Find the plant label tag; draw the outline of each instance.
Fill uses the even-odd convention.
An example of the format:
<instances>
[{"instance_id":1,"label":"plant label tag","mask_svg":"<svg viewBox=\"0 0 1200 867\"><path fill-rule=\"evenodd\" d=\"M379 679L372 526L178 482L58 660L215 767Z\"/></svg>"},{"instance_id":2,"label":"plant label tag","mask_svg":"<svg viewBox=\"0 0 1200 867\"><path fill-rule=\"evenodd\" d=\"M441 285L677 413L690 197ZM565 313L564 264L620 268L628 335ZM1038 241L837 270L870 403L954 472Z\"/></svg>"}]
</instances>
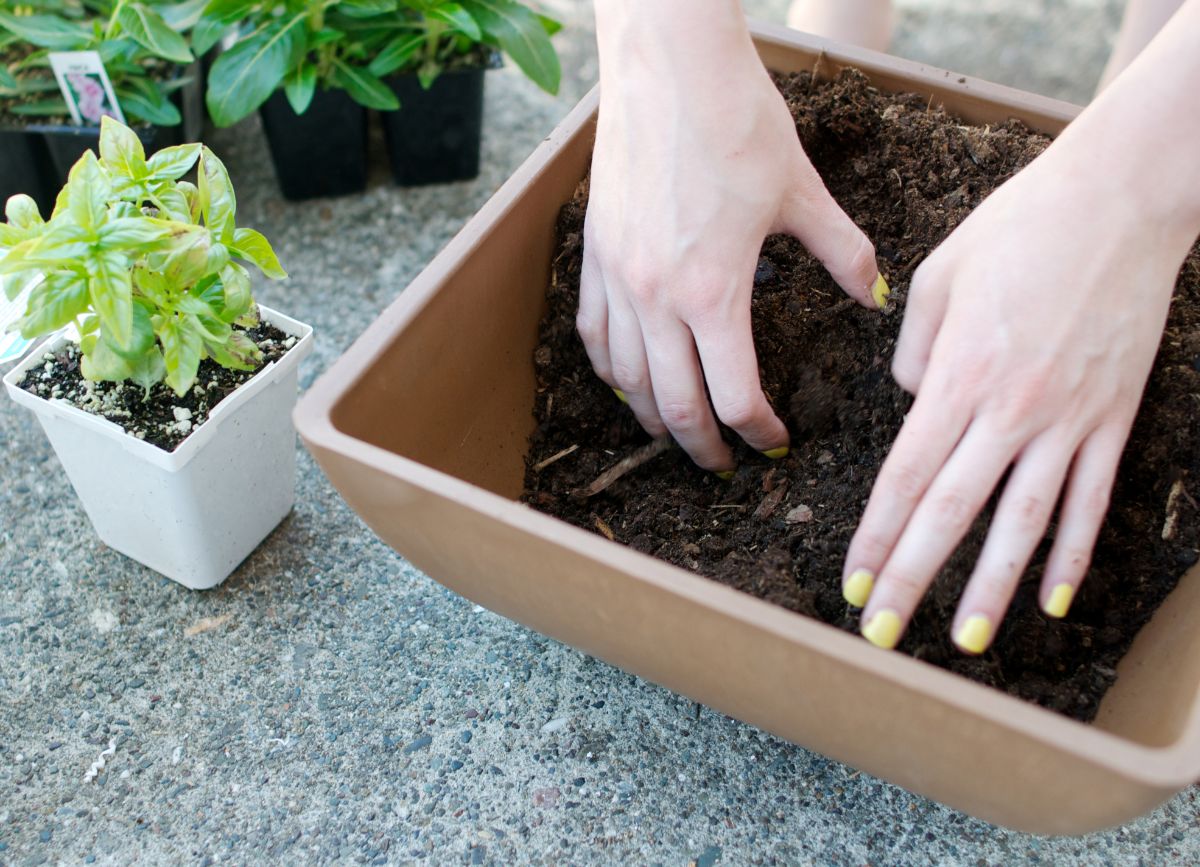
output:
<instances>
[{"instance_id":1,"label":"plant label tag","mask_svg":"<svg viewBox=\"0 0 1200 867\"><path fill-rule=\"evenodd\" d=\"M18 332L9 330L25 313L27 300L31 290L38 280L32 280L17 293L12 301L8 301L2 285L5 279L14 279L0 277L0 364L21 358L33 342L22 337Z\"/></svg>"},{"instance_id":2,"label":"plant label tag","mask_svg":"<svg viewBox=\"0 0 1200 867\"><path fill-rule=\"evenodd\" d=\"M98 52L94 51L77 51L73 52L50 52L48 57L63 97L75 125L98 126L103 116L109 116L125 124L125 119L117 101L111 83Z\"/></svg>"}]
</instances>

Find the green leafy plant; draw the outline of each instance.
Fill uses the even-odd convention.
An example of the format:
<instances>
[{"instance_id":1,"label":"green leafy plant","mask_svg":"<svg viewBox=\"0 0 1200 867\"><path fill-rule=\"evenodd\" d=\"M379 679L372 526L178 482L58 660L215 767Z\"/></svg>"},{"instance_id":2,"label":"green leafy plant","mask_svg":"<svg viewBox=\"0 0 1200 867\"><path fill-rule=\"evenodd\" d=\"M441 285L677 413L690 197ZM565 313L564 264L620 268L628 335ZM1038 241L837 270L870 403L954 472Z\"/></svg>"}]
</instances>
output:
<instances>
[{"instance_id":1,"label":"green leafy plant","mask_svg":"<svg viewBox=\"0 0 1200 867\"><path fill-rule=\"evenodd\" d=\"M550 38L560 25L513 0L285 0L282 4L265 0L210 0L197 26L194 45L199 51L208 39L217 38L227 28L239 26L241 39L215 61L208 79L207 102L210 115L218 126L231 125L251 113L282 86L295 113L305 113L318 87L342 89L363 106L381 110L396 110L400 103L383 78L399 72L416 72L427 88L443 70L459 65L486 64L494 51L505 52L538 86L556 93L562 73Z\"/></svg>"},{"instance_id":2,"label":"green leafy plant","mask_svg":"<svg viewBox=\"0 0 1200 867\"><path fill-rule=\"evenodd\" d=\"M192 387L201 360L207 357L227 368L253 369L262 355L243 329L256 325L258 316L246 263L255 265L271 280L287 277L267 240L255 230L236 227L236 196L225 167L211 150L197 143L165 148L147 159L138 137L127 127L107 117L102 120L99 158L88 150L73 167L48 222L27 195L12 196L6 205L6 223L0 224L0 279L10 301L32 284L24 315L14 326L29 340L74 323L80 336L81 370L87 380L132 381L147 389L164 380L180 397ZM198 163L197 185L180 180Z\"/></svg>"},{"instance_id":3,"label":"green leafy plant","mask_svg":"<svg viewBox=\"0 0 1200 867\"><path fill-rule=\"evenodd\" d=\"M52 51L97 51L103 62L122 110L129 119L169 127L181 123L180 113L168 95L188 82L183 76L171 76L173 67L190 63L194 57L183 34L198 21L206 0L164 3L141 0L36 0L19 3L0 0L0 109L11 114L34 116L66 116L68 112L51 71L47 55Z\"/></svg>"}]
</instances>

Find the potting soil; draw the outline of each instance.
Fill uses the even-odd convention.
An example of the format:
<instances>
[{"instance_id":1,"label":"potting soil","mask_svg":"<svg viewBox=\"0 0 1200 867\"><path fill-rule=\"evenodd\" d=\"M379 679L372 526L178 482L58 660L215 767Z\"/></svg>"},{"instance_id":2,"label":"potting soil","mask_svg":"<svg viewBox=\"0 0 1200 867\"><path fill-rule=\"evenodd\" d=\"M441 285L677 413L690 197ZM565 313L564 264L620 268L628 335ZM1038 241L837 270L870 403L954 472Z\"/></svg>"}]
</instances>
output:
<instances>
[{"instance_id":1,"label":"potting soil","mask_svg":"<svg viewBox=\"0 0 1200 867\"><path fill-rule=\"evenodd\" d=\"M991 192L1044 149L1049 140L1014 122L988 127L965 124L930 106L927 96L879 94L858 72L846 71L832 84L803 73L777 77L804 146L835 198L875 243L883 271L893 287L893 310L885 316L848 301L817 260L790 236L767 238L754 277L753 328L765 393L792 435L790 455L770 462L726 430L739 466L728 482L696 467L678 447L658 455L590 499L577 494L610 467L649 441L629 410L593 372L575 330L587 182L560 214L560 243L535 360L538 388L524 500L542 511L753 595L852 632L859 629L859 612L843 600L840 580L844 555L878 471L912 402L888 372L914 268ZM1066 619L1056 622L1038 610L1038 589L1054 526L1032 559L991 649L979 657L964 656L950 641L950 628L961 591L982 546L995 498L936 580L899 645L899 651L1080 720L1091 721L1132 639L1188 568L1197 562L1200 485L1200 252L1197 247L1182 269L1168 325L1121 468L1090 572ZM1162 539L1170 498L1176 524L1172 539ZM541 461L575 448L540 469Z\"/></svg>"}]
</instances>

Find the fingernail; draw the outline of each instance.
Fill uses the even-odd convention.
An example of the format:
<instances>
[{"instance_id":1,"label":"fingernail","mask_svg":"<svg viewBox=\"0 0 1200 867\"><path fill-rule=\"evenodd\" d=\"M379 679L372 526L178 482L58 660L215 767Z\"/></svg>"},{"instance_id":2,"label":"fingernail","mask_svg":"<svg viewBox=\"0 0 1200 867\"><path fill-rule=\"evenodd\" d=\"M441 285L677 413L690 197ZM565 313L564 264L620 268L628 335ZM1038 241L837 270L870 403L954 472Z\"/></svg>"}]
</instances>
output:
<instances>
[{"instance_id":1,"label":"fingernail","mask_svg":"<svg viewBox=\"0 0 1200 867\"><path fill-rule=\"evenodd\" d=\"M877 277L872 289L872 296L878 308L882 310L886 307L890 294L890 289L881 272Z\"/></svg>"},{"instance_id":2,"label":"fingernail","mask_svg":"<svg viewBox=\"0 0 1200 867\"><path fill-rule=\"evenodd\" d=\"M970 653L977 654L983 653L987 648L990 642L992 634L992 623L985 615L972 615L965 620L954 639L959 648Z\"/></svg>"},{"instance_id":3,"label":"fingernail","mask_svg":"<svg viewBox=\"0 0 1200 867\"><path fill-rule=\"evenodd\" d=\"M625 404L628 404L628 400L625 394L622 390L613 387L613 392L620 401Z\"/></svg>"},{"instance_id":4,"label":"fingernail","mask_svg":"<svg viewBox=\"0 0 1200 867\"><path fill-rule=\"evenodd\" d=\"M890 650L897 645L902 627L900 619L896 612L889 610L881 610L872 616L861 629L862 635L874 645L883 649Z\"/></svg>"},{"instance_id":5,"label":"fingernail","mask_svg":"<svg viewBox=\"0 0 1200 867\"><path fill-rule=\"evenodd\" d=\"M763 451L762 454L769 459L774 460L782 459L784 457L789 453L789 446L783 446L768 450Z\"/></svg>"},{"instance_id":6,"label":"fingernail","mask_svg":"<svg viewBox=\"0 0 1200 867\"><path fill-rule=\"evenodd\" d=\"M854 571L843 585L843 594L845 599L850 605L860 608L865 606L873 589L874 577L869 570L860 569Z\"/></svg>"},{"instance_id":7,"label":"fingernail","mask_svg":"<svg viewBox=\"0 0 1200 867\"><path fill-rule=\"evenodd\" d=\"M727 471L713 472L717 477L725 481L731 480L735 475L736 470L729 470Z\"/></svg>"},{"instance_id":8,"label":"fingernail","mask_svg":"<svg viewBox=\"0 0 1200 867\"><path fill-rule=\"evenodd\" d=\"M1065 617L1072 601L1075 590L1071 584L1062 583L1054 587L1043 609L1046 614L1055 618Z\"/></svg>"}]
</instances>

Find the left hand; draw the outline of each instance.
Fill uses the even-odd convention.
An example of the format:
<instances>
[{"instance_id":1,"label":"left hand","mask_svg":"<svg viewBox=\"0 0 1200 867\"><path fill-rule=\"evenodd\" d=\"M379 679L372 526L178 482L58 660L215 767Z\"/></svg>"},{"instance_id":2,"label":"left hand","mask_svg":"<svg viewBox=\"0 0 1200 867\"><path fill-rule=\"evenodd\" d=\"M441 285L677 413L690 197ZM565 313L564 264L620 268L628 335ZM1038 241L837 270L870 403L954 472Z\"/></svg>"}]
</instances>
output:
<instances>
[{"instance_id":1,"label":"left hand","mask_svg":"<svg viewBox=\"0 0 1200 867\"><path fill-rule=\"evenodd\" d=\"M1177 271L1193 239L1150 218L1083 161L1053 147L984 201L914 273L893 367L894 377L917 398L881 471L847 553L843 578L847 599L864 606L862 631L874 644L894 648L931 581L958 545L1006 471L1012 469L951 629L954 641L964 652L981 653L990 645L1030 557L1044 535L1061 492L1065 489L1056 535L1041 584L1040 602L1049 615L1062 617L1087 570L1121 457L1162 333Z\"/></svg>"}]
</instances>

